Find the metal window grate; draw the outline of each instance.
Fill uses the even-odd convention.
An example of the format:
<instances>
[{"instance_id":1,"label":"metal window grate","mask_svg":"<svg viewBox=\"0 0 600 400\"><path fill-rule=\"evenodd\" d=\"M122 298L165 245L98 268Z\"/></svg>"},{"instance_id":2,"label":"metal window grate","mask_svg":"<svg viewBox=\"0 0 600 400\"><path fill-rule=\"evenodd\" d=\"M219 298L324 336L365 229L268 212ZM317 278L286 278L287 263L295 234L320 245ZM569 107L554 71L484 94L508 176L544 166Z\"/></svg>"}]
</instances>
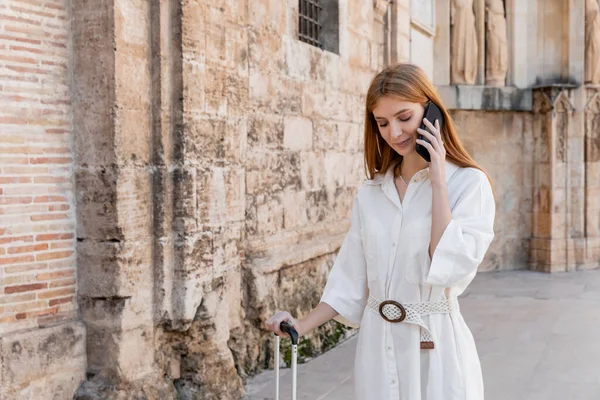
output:
<instances>
[{"instance_id":1,"label":"metal window grate","mask_svg":"<svg viewBox=\"0 0 600 400\"><path fill-rule=\"evenodd\" d=\"M310 44L322 49L323 47L323 43L321 39L321 33L322 27L319 22L319 18L322 7L320 4L320 0L299 0L299 40Z\"/></svg>"}]
</instances>

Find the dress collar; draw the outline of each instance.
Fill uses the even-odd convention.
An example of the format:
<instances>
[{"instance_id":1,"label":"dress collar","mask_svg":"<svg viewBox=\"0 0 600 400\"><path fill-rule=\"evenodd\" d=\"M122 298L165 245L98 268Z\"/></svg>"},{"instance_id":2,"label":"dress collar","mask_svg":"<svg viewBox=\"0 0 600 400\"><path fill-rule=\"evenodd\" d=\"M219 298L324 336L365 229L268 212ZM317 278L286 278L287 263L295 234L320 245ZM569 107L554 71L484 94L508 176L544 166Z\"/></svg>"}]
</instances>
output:
<instances>
[{"instance_id":1,"label":"dress collar","mask_svg":"<svg viewBox=\"0 0 600 400\"><path fill-rule=\"evenodd\" d=\"M387 197L396 205L401 208L401 206L397 191L395 186L393 174L394 167L393 165L388 168L382 180L382 189ZM456 164L446 159L445 164L445 180L447 184L451 177L459 168ZM429 167L428 167L417 172L413 178L417 183L425 179L429 176Z\"/></svg>"}]
</instances>

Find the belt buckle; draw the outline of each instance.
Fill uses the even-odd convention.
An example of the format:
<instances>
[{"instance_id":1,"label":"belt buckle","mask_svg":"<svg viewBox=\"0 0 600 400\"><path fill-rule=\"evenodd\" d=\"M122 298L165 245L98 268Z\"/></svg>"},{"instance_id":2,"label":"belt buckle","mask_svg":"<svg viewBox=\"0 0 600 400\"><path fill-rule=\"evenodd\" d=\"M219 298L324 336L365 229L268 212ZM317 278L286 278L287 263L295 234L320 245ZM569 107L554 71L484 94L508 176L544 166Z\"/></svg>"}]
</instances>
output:
<instances>
[{"instance_id":1,"label":"belt buckle","mask_svg":"<svg viewBox=\"0 0 600 400\"><path fill-rule=\"evenodd\" d=\"M381 302L379 306L379 312L382 317L383 318L387 321L392 323L396 323L401 322L406 318L406 311L405 309L400 303L393 300L387 300L382 302ZM389 305L397 307L401 314L399 318L393 319L388 318L383 312L383 308L388 305Z\"/></svg>"}]
</instances>

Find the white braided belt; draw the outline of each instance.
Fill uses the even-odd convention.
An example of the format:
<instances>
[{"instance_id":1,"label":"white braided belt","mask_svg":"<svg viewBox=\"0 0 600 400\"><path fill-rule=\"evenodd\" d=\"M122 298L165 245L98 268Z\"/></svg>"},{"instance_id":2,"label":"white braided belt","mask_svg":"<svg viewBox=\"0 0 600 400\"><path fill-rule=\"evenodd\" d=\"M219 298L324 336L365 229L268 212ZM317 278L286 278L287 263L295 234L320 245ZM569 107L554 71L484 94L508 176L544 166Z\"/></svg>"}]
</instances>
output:
<instances>
[{"instance_id":1,"label":"white braided belt","mask_svg":"<svg viewBox=\"0 0 600 400\"><path fill-rule=\"evenodd\" d=\"M392 323L403 322L415 324L421 326L421 336L420 340L422 349L434 349L434 338L428 327L425 324L422 317L432 314L443 313L449 313L455 310L459 310L459 304L456 298L435 302L406 303L402 304L392 300L380 301L369 295L368 304L368 308L372 311L379 315L387 321Z\"/></svg>"}]
</instances>

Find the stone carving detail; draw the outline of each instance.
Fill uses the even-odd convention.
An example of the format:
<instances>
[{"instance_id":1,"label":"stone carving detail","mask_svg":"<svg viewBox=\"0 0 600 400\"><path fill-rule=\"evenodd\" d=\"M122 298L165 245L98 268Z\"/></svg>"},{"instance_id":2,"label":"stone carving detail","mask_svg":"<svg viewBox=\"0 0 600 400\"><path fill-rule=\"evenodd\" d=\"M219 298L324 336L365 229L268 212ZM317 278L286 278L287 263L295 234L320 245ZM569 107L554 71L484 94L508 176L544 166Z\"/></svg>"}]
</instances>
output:
<instances>
[{"instance_id":1,"label":"stone carving detail","mask_svg":"<svg viewBox=\"0 0 600 400\"><path fill-rule=\"evenodd\" d=\"M507 37L506 21L503 0L486 0L486 14L487 18L486 29L486 85L495 86L504 86L508 69L508 60Z\"/></svg>"},{"instance_id":2,"label":"stone carving detail","mask_svg":"<svg viewBox=\"0 0 600 400\"><path fill-rule=\"evenodd\" d=\"M586 108L586 126L585 133L586 147L585 162L600 162L600 94L596 93L591 98Z\"/></svg>"},{"instance_id":3,"label":"stone carving detail","mask_svg":"<svg viewBox=\"0 0 600 400\"><path fill-rule=\"evenodd\" d=\"M564 111L557 111L556 116L556 132L557 136L556 149L556 162L566 162L566 147L567 141L566 141L568 126L568 114Z\"/></svg>"},{"instance_id":4,"label":"stone carving detail","mask_svg":"<svg viewBox=\"0 0 600 400\"><path fill-rule=\"evenodd\" d=\"M585 11L585 82L597 84L600 83L600 10L597 0L586 0Z\"/></svg>"},{"instance_id":5,"label":"stone carving detail","mask_svg":"<svg viewBox=\"0 0 600 400\"><path fill-rule=\"evenodd\" d=\"M473 0L452 0L451 17L451 79L453 84L474 84L477 74L478 48L475 17L473 9Z\"/></svg>"},{"instance_id":6,"label":"stone carving detail","mask_svg":"<svg viewBox=\"0 0 600 400\"><path fill-rule=\"evenodd\" d=\"M556 122L556 162L566 162L567 152L567 141L569 125L569 115L574 109L569 100L566 91L562 91L554 100L554 106Z\"/></svg>"}]
</instances>

